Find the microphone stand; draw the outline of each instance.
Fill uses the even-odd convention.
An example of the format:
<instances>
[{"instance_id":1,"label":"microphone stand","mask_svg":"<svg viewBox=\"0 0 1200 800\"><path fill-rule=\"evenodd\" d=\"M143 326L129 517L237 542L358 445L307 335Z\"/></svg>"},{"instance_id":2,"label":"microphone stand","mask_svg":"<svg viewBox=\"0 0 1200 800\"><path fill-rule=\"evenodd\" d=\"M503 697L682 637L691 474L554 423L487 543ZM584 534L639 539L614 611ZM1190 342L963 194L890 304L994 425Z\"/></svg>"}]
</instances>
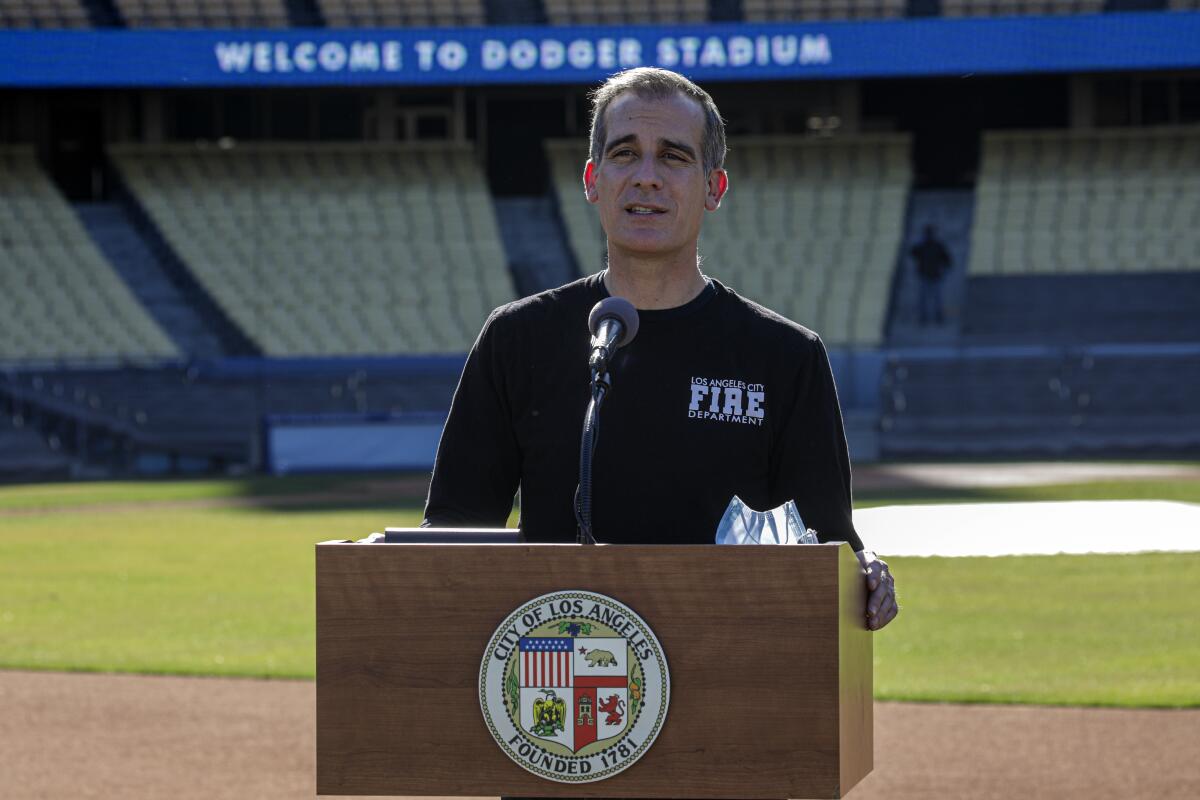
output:
<instances>
[{"instance_id":1,"label":"microphone stand","mask_svg":"<svg viewBox=\"0 0 1200 800\"><path fill-rule=\"evenodd\" d=\"M585 415L580 452L580 479L575 498L575 513L578 525L577 544L596 544L592 529L592 460L598 437L598 417L599 409L611 386L606 363L602 371L596 369L592 369L591 398Z\"/></svg>"}]
</instances>

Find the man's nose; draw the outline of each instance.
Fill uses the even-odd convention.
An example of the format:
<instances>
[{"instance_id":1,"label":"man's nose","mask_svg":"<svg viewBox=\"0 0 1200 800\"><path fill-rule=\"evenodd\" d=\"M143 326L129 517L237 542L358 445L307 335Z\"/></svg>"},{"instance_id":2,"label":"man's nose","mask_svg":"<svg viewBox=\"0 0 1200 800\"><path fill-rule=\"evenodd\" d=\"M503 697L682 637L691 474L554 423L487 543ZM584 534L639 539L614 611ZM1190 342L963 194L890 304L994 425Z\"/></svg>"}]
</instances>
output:
<instances>
[{"instance_id":1,"label":"man's nose","mask_svg":"<svg viewBox=\"0 0 1200 800\"><path fill-rule=\"evenodd\" d=\"M652 157L640 159L632 177L634 186L641 188L649 188L658 189L662 187L662 181L658 159Z\"/></svg>"}]
</instances>

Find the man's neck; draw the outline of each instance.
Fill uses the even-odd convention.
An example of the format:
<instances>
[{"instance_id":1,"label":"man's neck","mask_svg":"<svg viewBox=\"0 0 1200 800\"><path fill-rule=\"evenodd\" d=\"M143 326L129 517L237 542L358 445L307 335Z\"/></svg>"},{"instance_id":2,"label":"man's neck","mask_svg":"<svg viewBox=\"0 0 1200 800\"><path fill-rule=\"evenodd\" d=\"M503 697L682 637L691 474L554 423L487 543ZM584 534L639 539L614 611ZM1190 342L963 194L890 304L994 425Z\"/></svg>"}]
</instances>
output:
<instances>
[{"instance_id":1,"label":"man's neck","mask_svg":"<svg viewBox=\"0 0 1200 800\"><path fill-rule=\"evenodd\" d=\"M654 310L675 308L686 304L698 296L706 286L706 281L699 271L694 252L689 260L669 262L624 258L610 252L609 266L604 275L605 286L610 295L625 297L639 310Z\"/></svg>"}]
</instances>

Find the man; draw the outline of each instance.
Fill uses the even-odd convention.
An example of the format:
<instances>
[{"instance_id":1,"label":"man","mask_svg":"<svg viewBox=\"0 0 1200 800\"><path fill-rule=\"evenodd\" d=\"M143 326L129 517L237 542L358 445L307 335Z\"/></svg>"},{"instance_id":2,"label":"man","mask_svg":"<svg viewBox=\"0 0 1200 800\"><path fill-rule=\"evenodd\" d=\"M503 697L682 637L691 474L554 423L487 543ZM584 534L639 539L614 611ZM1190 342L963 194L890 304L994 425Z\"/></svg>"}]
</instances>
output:
<instances>
[{"instance_id":1,"label":"man","mask_svg":"<svg viewBox=\"0 0 1200 800\"><path fill-rule=\"evenodd\" d=\"M727 190L724 125L710 96L683 77L662 69L640 68L615 75L594 93L591 152L582 177L587 200L596 206L608 240L608 268L600 274L501 307L490 315L467 361L439 447L427 503L425 524L437 526L503 526L520 487L522 535L527 542L573 542L576 530L573 502L578 476L580 434L589 391L587 315L596 302L611 294L628 298L639 311L640 327L635 339L609 362L613 387L600 415L600 435L593 468L593 530L602 543L712 543L721 517L735 493L754 509L771 509L794 498L804 521L825 541L848 541L864 563L869 590L867 626L880 629L897 614L893 582L885 564L863 548L851 519L850 470L839 406L825 349L816 334L745 299L699 272L696 246L704 214L716 210Z\"/></svg>"},{"instance_id":2,"label":"man","mask_svg":"<svg viewBox=\"0 0 1200 800\"><path fill-rule=\"evenodd\" d=\"M944 274L952 268L952 260L948 251L937 235L935 226L927 223L923 230L923 238L910 248L910 255L914 261L920 282L919 303L919 323L922 327L928 324L944 325L944 318L941 289Z\"/></svg>"}]
</instances>

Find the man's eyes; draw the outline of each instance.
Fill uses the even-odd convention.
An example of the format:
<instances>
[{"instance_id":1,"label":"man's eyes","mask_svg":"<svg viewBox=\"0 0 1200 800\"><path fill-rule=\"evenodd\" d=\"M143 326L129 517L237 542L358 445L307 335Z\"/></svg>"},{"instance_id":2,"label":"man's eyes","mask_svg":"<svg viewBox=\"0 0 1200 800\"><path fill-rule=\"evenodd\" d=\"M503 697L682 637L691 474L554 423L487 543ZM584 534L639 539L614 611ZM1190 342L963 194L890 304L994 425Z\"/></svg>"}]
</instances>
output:
<instances>
[{"instance_id":1,"label":"man's eyes","mask_svg":"<svg viewBox=\"0 0 1200 800\"><path fill-rule=\"evenodd\" d=\"M609 157L612 158L621 158L631 156L636 156L635 152L629 149L623 149L612 152ZM668 151L661 156L664 158L668 158L680 161L686 161L686 159L681 155L672 151Z\"/></svg>"}]
</instances>

